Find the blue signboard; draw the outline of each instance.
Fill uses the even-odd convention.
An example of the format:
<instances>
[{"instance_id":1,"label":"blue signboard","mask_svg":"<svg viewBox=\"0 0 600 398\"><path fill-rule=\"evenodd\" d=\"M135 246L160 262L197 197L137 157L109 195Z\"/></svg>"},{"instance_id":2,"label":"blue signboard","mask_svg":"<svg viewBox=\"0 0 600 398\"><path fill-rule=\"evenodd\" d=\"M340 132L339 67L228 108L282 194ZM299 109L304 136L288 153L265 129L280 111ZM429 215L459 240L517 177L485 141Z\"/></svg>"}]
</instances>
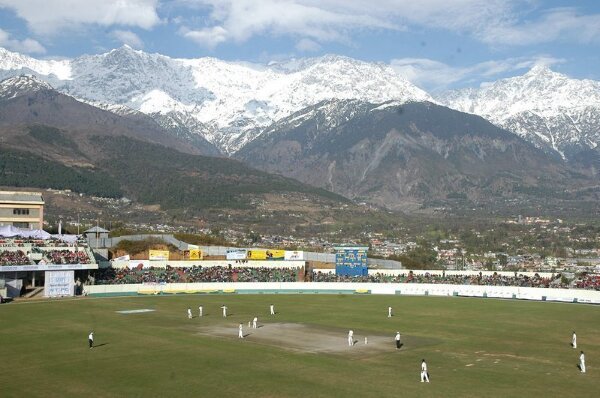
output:
<instances>
[{"instance_id":1,"label":"blue signboard","mask_svg":"<svg viewBox=\"0 0 600 398\"><path fill-rule=\"evenodd\" d=\"M335 247L336 253L336 275L355 276L364 276L368 275L367 260L367 247Z\"/></svg>"}]
</instances>

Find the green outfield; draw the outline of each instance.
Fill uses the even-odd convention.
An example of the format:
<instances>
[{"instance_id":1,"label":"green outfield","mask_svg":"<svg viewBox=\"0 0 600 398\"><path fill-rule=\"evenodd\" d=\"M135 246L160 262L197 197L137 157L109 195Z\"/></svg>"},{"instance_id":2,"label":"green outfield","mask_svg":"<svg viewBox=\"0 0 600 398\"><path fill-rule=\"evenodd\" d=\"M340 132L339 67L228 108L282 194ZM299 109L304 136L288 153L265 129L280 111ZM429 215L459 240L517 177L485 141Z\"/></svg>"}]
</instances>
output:
<instances>
[{"instance_id":1,"label":"green outfield","mask_svg":"<svg viewBox=\"0 0 600 398\"><path fill-rule=\"evenodd\" d=\"M353 295L194 295L162 297L88 298L71 300L12 303L0 306L0 397L220 397L384 397L391 396L432 397L598 397L600 389L600 306L484 299ZM420 364L422 357L428 361L431 383L419 383ZM577 367L579 348L586 352L587 374L581 375ZM353 348L346 345L348 328L354 330L358 342ZM400 330L405 344L401 350L395 351L393 337ZM87 337L91 329L96 333L95 349L88 349ZM570 347L571 332L577 330L579 347L576 351ZM246 324L256 315L262 328L251 330ZM148 313L120 314L118 310L154 309ZM239 322L244 322L245 340L237 339ZM227 304L231 315L224 320L219 306ZM394 307L395 317L387 318L387 305ZM206 317L198 318L198 305L203 305ZM275 304L276 316L268 316L270 303ZM194 318L189 320L185 312L192 307ZM364 336L369 337L369 345L364 345Z\"/></svg>"}]
</instances>

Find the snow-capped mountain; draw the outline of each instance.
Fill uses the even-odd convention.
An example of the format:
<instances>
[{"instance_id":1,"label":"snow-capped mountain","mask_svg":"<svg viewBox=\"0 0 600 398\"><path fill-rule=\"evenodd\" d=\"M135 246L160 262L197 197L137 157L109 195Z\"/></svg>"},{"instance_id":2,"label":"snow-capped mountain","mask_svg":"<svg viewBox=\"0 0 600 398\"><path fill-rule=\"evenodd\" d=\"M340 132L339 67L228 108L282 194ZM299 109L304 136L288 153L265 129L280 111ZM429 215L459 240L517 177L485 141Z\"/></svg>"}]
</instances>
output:
<instances>
[{"instance_id":1,"label":"snow-capped mountain","mask_svg":"<svg viewBox=\"0 0 600 398\"><path fill-rule=\"evenodd\" d=\"M591 80L576 80L555 72L544 66L536 66L524 75L500 80L477 89L468 89L446 92L437 98L441 103L458 110L479 115L533 143L540 148L558 153L562 157L567 159L586 149L594 148L600 144L600 82Z\"/></svg>"},{"instance_id":2,"label":"snow-capped mountain","mask_svg":"<svg viewBox=\"0 0 600 398\"><path fill-rule=\"evenodd\" d=\"M428 94L410 83L387 65L360 61L345 57L328 55L323 57L263 65L240 62L227 62L212 58L176 59L158 54L150 54L124 46L104 54L84 56L70 60L56 61L38 60L4 50L0 51L0 78L29 72L51 84L55 89L89 103L125 106L153 116L162 124L201 135L227 153L233 153L255 138L270 124L308 106L330 99L356 99L376 103L394 100L399 102L432 100Z\"/></svg>"},{"instance_id":3,"label":"snow-capped mountain","mask_svg":"<svg viewBox=\"0 0 600 398\"><path fill-rule=\"evenodd\" d=\"M32 93L43 90L48 90L53 88L49 84L30 75L22 75L13 77L0 81L0 99L10 99L25 93Z\"/></svg>"}]
</instances>

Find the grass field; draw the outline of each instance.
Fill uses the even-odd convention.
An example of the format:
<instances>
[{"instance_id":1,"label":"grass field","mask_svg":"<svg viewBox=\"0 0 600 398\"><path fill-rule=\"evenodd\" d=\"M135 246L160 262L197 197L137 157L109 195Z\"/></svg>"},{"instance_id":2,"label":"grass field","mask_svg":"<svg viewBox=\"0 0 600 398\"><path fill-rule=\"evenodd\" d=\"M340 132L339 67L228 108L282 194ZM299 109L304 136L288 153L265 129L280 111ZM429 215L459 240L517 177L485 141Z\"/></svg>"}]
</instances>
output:
<instances>
[{"instance_id":1,"label":"grass field","mask_svg":"<svg viewBox=\"0 0 600 398\"><path fill-rule=\"evenodd\" d=\"M209 295L203 296L135 297L13 303L0 306L0 397L218 397L302 397L337 396L383 397L392 396L437 397L596 397L600 395L600 306L458 298L328 295ZM304 324L308 340L339 334L339 345L331 352L305 352L301 349L284 347L278 325ZM579 347L586 352L587 374L580 374L577 368L579 351L569 347L572 329L577 330ZM431 383L419 383L420 364L422 357L428 361ZM405 346L396 352L393 339L396 330L401 331ZM353 329L359 343L354 347L347 347L347 329ZM255 332L247 328L247 322L256 314L262 327ZM155 312L124 315L115 311L146 308ZM87 334L94 329L97 348L87 349ZM244 322L244 331L250 334L244 340L236 339L239 322ZM227 304L231 316L224 320L219 306ZM364 346L363 336L385 343ZM268 305L275 303L277 316L268 316ZM386 318L388 304L394 307L395 317ZM277 331L279 339L265 337L268 330ZM202 303L206 316L197 318L197 309ZM186 310L192 307L195 317L187 320ZM220 335L210 333L215 330L226 331Z\"/></svg>"}]
</instances>

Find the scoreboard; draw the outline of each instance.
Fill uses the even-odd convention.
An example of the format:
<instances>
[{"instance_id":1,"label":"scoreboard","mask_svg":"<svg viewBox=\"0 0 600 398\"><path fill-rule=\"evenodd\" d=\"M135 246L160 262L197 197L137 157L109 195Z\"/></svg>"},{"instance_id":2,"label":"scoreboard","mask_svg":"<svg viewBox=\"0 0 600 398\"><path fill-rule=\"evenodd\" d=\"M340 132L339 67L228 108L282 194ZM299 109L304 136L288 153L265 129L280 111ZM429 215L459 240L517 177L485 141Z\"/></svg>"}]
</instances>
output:
<instances>
[{"instance_id":1,"label":"scoreboard","mask_svg":"<svg viewBox=\"0 0 600 398\"><path fill-rule=\"evenodd\" d=\"M357 246L348 247L344 246L334 247L336 255L336 275L359 276L364 276L368 275L367 256L368 247Z\"/></svg>"}]
</instances>

